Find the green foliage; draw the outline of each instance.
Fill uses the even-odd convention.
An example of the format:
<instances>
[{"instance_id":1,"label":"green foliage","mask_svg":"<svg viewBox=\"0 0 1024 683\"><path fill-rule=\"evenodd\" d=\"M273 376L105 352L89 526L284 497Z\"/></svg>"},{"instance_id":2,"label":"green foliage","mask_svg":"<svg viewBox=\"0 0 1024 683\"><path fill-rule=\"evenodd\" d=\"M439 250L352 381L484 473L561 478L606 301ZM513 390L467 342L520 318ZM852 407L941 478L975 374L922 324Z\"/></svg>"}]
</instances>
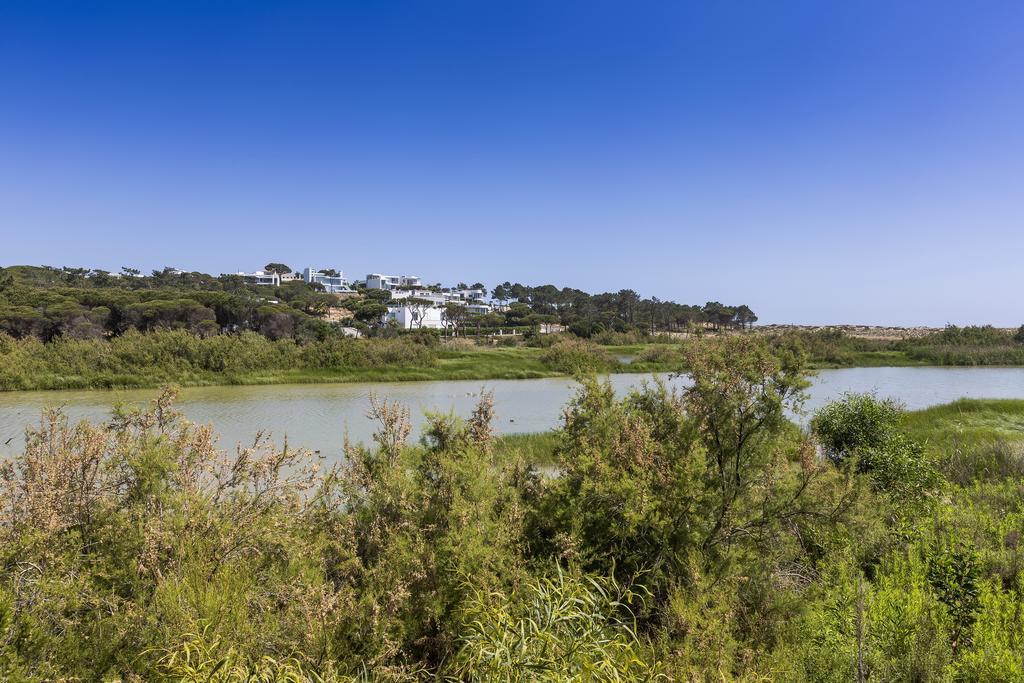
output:
<instances>
[{"instance_id":1,"label":"green foliage","mask_svg":"<svg viewBox=\"0 0 1024 683\"><path fill-rule=\"evenodd\" d=\"M969 486L976 482L995 482L1020 479L1024 474L1024 401L962 399L952 403L904 415L901 421L901 429L917 442L925 444L930 456L947 479L961 486Z\"/></svg>"},{"instance_id":2,"label":"green foliage","mask_svg":"<svg viewBox=\"0 0 1024 683\"><path fill-rule=\"evenodd\" d=\"M198 384L241 382L254 375L273 373L298 373L316 371L338 374L373 368L428 368L436 362L436 349L413 338L378 340L354 339L334 336L300 345L289 339L272 340L254 332L203 337L184 330L164 330L144 334L132 331L109 340L94 339L76 340L62 338L46 344L32 338L17 340L0 333L0 390L85 388L131 386L152 386L167 382Z\"/></svg>"},{"instance_id":3,"label":"green foliage","mask_svg":"<svg viewBox=\"0 0 1024 683\"><path fill-rule=\"evenodd\" d=\"M603 349L586 341L569 338L561 339L545 350L541 357L542 363L560 372L574 375L609 371L615 366L615 362Z\"/></svg>"},{"instance_id":4,"label":"green foliage","mask_svg":"<svg viewBox=\"0 0 1024 683\"><path fill-rule=\"evenodd\" d=\"M829 404L817 412L811 420L811 427L827 456L839 465L852 464L858 472L869 474L878 488L905 500L921 500L940 485L939 476L926 456L923 447L898 430L903 407L890 400L881 400L869 394L846 394L842 399Z\"/></svg>"},{"instance_id":5,"label":"green foliage","mask_svg":"<svg viewBox=\"0 0 1024 683\"><path fill-rule=\"evenodd\" d=\"M876 449L882 447L897 427L903 408L891 399L881 400L870 394L857 394L847 393L841 400L833 401L818 411L811 420L811 428L825 452L833 461L839 462L863 449Z\"/></svg>"},{"instance_id":6,"label":"green foliage","mask_svg":"<svg viewBox=\"0 0 1024 683\"><path fill-rule=\"evenodd\" d=\"M954 651L964 645L964 639L969 637L980 604L979 599L980 568L976 551L965 543L948 540L931 549L927 556L926 578L936 598L946 606L951 624L951 646Z\"/></svg>"},{"instance_id":7,"label":"green foliage","mask_svg":"<svg viewBox=\"0 0 1024 683\"><path fill-rule=\"evenodd\" d=\"M695 383L680 395L659 384L646 386L619 401L609 385L588 380L567 408L558 451L560 474L537 494L528 528L534 554L647 589L653 598L636 613L641 626L670 641L674 658L666 663L678 678L716 671L726 675L758 647L753 643L773 641L780 623L770 616L792 609L773 587L778 573L791 573L793 565L808 561L806 553L814 539L827 546L827 534L849 534L851 502L836 471L815 466L806 441L785 419L786 410L799 404L804 386L800 356L776 351L762 341L745 337L723 340L694 351L688 361Z\"/></svg>"},{"instance_id":8,"label":"green foliage","mask_svg":"<svg viewBox=\"0 0 1024 683\"><path fill-rule=\"evenodd\" d=\"M323 683L325 678L316 674L306 674L300 662L293 658L278 659L265 655L254 661L247 661L232 647L226 646L216 637L211 638L207 630L200 634L186 633L182 642L175 647L155 651L160 655L155 666L161 677L183 683Z\"/></svg>"},{"instance_id":9,"label":"green foliage","mask_svg":"<svg viewBox=\"0 0 1024 683\"><path fill-rule=\"evenodd\" d=\"M905 344L908 354L913 358L940 365L1013 365L1024 364L1024 349L1014 333L989 326L979 326L963 327L950 326L943 330Z\"/></svg>"},{"instance_id":10,"label":"green foliage","mask_svg":"<svg viewBox=\"0 0 1024 683\"><path fill-rule=\"evenodd\" d=\"M585 577L567 577L560 569L554 578L541 577L527 582L513 599L502 593L475 592L463 611L464 626L454 667L462 679L487 681L650 681L666 678L657 672L660 667L647 661L650 656L637 633L635 621L630 618L630 604L642 597L618 586L612 581Z\"/></svg>"},{"instance_id":11,"label":"green foliage","mask_svg":"<svg viewBox=\"0 0 1024 683\"><path fill-rule=\"evenodd\" d=\"M972 647L964 652L954 665L953 672L955 681L984 683L1011 682L1024 681L1024 603L1019 590L1003 591L993 582L987 581L981 584L978 596L979 613L970 636Z\"/></svg>"},{"instance_id":12,"label":"green foliage","mask_svg":"<svg viewBox=\"0 0 1024 683\"><path fill-rule=\"evenodd\" d=\"M105 424L72 424L58 411L46 411L19 455L0 465L0 680L81 680L288 681L537 680L1024 681L1024 476L1009 457L985 455L995 444L1013 451L1024 438L1024 402L965 402L909 415L872 397L852 396L822 410L812 423L828 457L819 457L808 434L786 419L802 402L807 357L788 340L738 335L680 347L693 381L676 393L656 381L619 398L608 383L585 378L553 434L494 437L494 403L486 392L470 416L430 415L418 442L412 439L408 409L374 398L369 413L378 425L372 444L346 444L344 460L330 467L311 454L257 440L250 446L222 452L208 428L191 425L173 410L173 392L163 392L148 409L117 408ZM116 350L125 363L182 369L213 362L232 368L272 363L391 365L406 353L457 361L428 339L273 341L253 332L200 339L184 329L99 340L0 338L0 354L24 364L51 352L71 369ZM934 457L953 476L940 486L928 465Z\"/></svg>"}]
</instances>

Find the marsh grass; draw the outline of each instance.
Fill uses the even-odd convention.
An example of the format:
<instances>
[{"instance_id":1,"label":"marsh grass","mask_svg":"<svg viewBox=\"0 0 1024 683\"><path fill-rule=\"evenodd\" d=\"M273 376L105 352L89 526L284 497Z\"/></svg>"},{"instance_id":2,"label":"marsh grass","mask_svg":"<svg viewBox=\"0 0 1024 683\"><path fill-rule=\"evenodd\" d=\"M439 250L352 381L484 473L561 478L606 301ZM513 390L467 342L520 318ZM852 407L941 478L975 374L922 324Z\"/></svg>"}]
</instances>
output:
<instances>
[{"instance_id":1,"label":"marsh grass","mask_svg":"<svg viewBox=\"0 0 1024 683\"><path fill-rule=\"evenodd\" d=\"M994 400L962 399L953 403L904 414L903 427L907 433L924 445L948 479L962 485L968 485L972 482L1024 478L1024 400Z\"/></svg>"},{"instance_id":2,"label":"marsh grass","mask_svg":"<svg viewBox=\"0 0 1024 683\"><path fill-rule=\"evenodd\" d=\"M500 462L513 460L518 458L529 464L541 466L552 466L557 464L557 456L555 452L559 442L559 433L554 431L535 433L520 433L508 434L498 437L495 441L495 454Z\"/></svg>"},{"instance_id":3,"label":"marsh grass","mask_svg":"<svg viewBox=\"0 0 1024 683\"><path fill-rule=\"evenodd\" d=\"M509 346L470 343L464 339L455 344L422 343L410 335L393 339L359 339L330 338L301 344L289 339L273 341L253 332L204 338L183 330L162 330L146 333L132 332L110 339L60 339L47 343L34 339L18 340L0 333L0 391L151 388L169 383L185 386L511 379L532 379L575 375L580 372L645 374L685 371L687 350L712 342L713 337L599 345L567 335L541 335L544 344ZM949 365L1024 364L1024 346L1004 331L945 331L924 339L899 342L855 338L836 331L792 332L771 336L777 343L802 347L814 368Z\"/></svg>"}]
</instances>

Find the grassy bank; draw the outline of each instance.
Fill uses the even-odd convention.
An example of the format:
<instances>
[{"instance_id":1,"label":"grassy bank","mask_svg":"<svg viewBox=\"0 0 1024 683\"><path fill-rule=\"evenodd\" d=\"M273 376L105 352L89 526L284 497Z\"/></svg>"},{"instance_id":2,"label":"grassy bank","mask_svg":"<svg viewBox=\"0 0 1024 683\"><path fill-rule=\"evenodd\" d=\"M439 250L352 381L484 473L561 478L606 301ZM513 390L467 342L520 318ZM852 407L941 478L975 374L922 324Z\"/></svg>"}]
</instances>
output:
<instances>
[{"instance_id":1,"label":"grassy bank","mask_svg":"<svg viewBox=\"0 0 1024 683\"><path fill-rule=\"evenodd\" d=\"M1024 441L1024 400L1002 399L962 399L952 403L907 413L903 419L904 429L914 438L931 447L936 448L955 443L970 447L983 446L999 440Z\"/></svg>"},{"instance_id":2,"label":"grassy bank","mask_svg":"<svg viewBox=\"0 0 1024 683\"><path fill-rule=\"evenodd\" d=\"M182 386L391 381L527 379L573 375L577 372L667 371L679 368L675 361L632 367L622 364L600 346L574 339L564 339L544 348L447 345L425 336L388 339L350 339L338 337L302 344L289 340L273 341L252 332L202 338L180 329L141 334L133 332L108 340L78 340L62 339L47 343L32 339L17 340L0 334L0 391L33 390L151 388L170 383Z\"/></svg>"},{"instance_id":3,"label":"grassy bank","mask_svg":"<svg viewBox=\"0 0 1024 683\"><path fill-rule=\"evenodd\" d=\"M131 388L154 388L171 382L180 386L455 380L531 379L608 372L645 373L685 371L688 350L709 343L712 337L666 342L601 345L564 334L538 340L538 346L484 346L462 340L457 344L443 343L427 334L384 339L353 339L333 337L301 344L291 339L272 340L252 332L204 337L181 330L163 330L146 333L132 332L110 339L59 339L49 342L0 335L0 391ZM803 349L812 368L951 365L1024 364L1024 346L1002 331L947 331L918 340L891 341L859 339L832 332L787 333L770 337L775 345Z\"/></svg>"}]
</instances>

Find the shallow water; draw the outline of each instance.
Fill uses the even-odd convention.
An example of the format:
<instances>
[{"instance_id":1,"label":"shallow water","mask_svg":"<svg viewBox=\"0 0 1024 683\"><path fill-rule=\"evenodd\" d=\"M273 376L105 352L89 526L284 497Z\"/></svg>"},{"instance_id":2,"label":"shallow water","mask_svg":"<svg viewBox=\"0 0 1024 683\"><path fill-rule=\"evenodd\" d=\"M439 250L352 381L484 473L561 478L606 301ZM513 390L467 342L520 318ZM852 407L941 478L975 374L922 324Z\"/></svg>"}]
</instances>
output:
<instances>
[{"instance_id":1,"label":"shallow water","mask_svg":"<svg viewBox=\"0 0 1024 683\"><path fill-rule=\"evenodd\" d=\"M493 391L497 417L495 425L497 433L532 432L552 429L559 424L562 409L577 385L568 378L524 380L454 381L206 387L181 389L178 407L194 422L211 423L220 435L223 448L250 441L260 429L267 430L278 444L286 437L290 445L319 450L327 457L339 455L346 434L354 441L368 441L374 426L366 417L371 393L409 406L416 434L424 421L424 411L430 410L468 415L483 390ZM846 392L875 392L880 396L898 398L911 410L949 402L961 398L1024 398L1024 368L924 368L858 368L820 371L813 381L806 408L809 412ZM9 455L21 449L25 426L37 422L43 406L61 406L72 419L105 420L116 401L142 403L155 397L156 390L123 391L0 392L0 454ZM650 379L650 375L618 374L609 377L619 394ZM668 382L682 387L684 380L675 379Z\"/></svg>"}]
</instances>

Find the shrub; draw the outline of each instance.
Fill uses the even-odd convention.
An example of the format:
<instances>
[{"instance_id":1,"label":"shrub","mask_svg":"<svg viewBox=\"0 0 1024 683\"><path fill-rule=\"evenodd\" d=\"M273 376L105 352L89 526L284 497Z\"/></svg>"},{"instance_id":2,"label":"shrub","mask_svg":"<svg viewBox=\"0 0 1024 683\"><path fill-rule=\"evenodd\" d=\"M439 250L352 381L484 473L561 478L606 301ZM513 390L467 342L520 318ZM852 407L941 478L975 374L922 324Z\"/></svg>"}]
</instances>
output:
<instances>
[{"instance_id":1,"label":"shrub","mask_svg":"<svg viewBox=\"0 0 1024 683\"><path fill-rule=\"evenodd\" d=\"M810 426L827 456L838 463L853 453L866 449L880 448L896 429L903 409L897 402L889 399L881 400L870 394L846 393L841 400L834 401L823 407L813 416Z\"/></svg>"},{"instance_id":2,"label":"shrub","mask_svg":"<svg viewBox=\"0 0 1024 683\"><path fill-rule=\"evenodd\" d=\"M575 375L609 371L617 364L608 353L596 345L587 341L568 338L564 338L559 340L541 355L541 361L548 366L563 373Z\"/></svg>"},{"instance_id":3,"label":"shrub","mask_svg":"<svg viewBox=\"0 0 1024 683\"><path fill-rule=\"evenodd\" d=\"M989 326L956 327L950 326L943 330L921 338L904 342L903 346L910 357L932 363L947 365L1011 365L1024 363L1024 347L1013 333Z\"/></svg>"},{"instance_id":4,"label":"shrub","mask_svg":"<svg viewBox=\"0 0 1024 683\"><path fill-rule=\"evenodd\" d=\"M811 420L811 428L827 456L839 465L852 464L854 470L870 476L876 487L891 494L911 500L920 500L939 485L940 477L926 456L922 446L897 430L902 408L892 400L881 400L870 394L846 394L842 399L828 404L817 412Z\"/></svg>"},{"instance_id":5,"label":"shrub","mask_svg":"<svg viewBox=\"0 0 1024 683\"><path fill-rule=\"evenodd\" d=\"M634 362L652 363L661 365L670 364L682 364L682 358L681 349L677 346L654 346L643 349L636 358Z\"/></svg>"}]
</instances>

